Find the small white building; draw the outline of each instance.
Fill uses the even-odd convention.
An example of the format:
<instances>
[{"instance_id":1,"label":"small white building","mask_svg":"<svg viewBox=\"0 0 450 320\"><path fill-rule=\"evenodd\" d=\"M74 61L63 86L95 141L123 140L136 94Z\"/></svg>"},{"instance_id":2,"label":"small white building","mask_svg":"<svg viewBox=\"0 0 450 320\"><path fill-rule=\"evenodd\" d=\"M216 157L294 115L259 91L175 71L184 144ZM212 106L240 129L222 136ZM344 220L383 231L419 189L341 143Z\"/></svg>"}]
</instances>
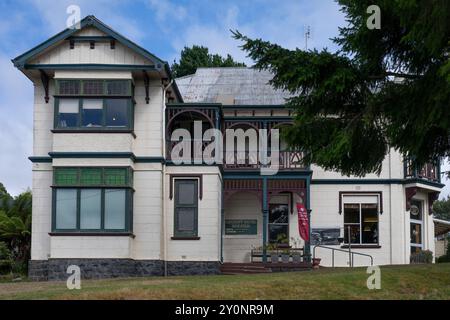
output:
<instances>
[{"instance_id":1,"label":"small white building","mask_svg":"<svg viewBox=\"0 0 450 320\"><path fill-rule=\"evenodd\" d=\"M278 174L261 175L261 165L252 163L247 153L242 163L176 165L170 155L175 143L169 139L173 131L182 128L193 131L195 120L202 122L202 133L209 129L280 129L292 123L291 112L283 105L287 95L268 86L271 74L246 68L226 68L198 69L196 74L173 80L168 64L124 37L91 15L81 20L81 30L67 29L13 60L14 65L34 83L34 119L33 178L32 249L29 273L32 279L65 279L67 265L80 265L84 278L151 275L218 274L222 263L268 262L264 265L308 265L313 250L324 266L349 266L348 242L353 252L371 255L374 265L409 264L411 253L434 249L434 226L430 208L441 190L439 164L416 168L393 149L386 158L380 175L369 175L363 178L348 177L313 166L306 168L299 164L302 152L288 149L282 141L279 156ZM310 241L306 242L299 235L297 204L304 205L310 216ZM369 265L371 257L354 254L352 265ZM288 262L272 261L278 249L291 255ZM292 253L302 253L297 260Z\"/></svg>"}]
</instances>

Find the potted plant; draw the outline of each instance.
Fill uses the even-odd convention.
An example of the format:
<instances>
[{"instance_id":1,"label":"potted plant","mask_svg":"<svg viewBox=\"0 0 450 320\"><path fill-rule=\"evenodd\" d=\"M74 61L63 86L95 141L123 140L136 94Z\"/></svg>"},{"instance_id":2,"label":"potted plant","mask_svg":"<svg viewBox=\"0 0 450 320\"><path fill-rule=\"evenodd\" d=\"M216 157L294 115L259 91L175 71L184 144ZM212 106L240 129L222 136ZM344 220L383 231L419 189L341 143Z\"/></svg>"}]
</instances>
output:
<instances>
[{"instance_id":1,"label":"potted plant","mask_svg":"<svg viewBox=\"0 0 450 320\"><path fill-rule=\"evenodd\" d=\"M321 258L314 258L313 257L312 262L313 269L319 269L321 260Z\"/></svg>"}]
</instances>

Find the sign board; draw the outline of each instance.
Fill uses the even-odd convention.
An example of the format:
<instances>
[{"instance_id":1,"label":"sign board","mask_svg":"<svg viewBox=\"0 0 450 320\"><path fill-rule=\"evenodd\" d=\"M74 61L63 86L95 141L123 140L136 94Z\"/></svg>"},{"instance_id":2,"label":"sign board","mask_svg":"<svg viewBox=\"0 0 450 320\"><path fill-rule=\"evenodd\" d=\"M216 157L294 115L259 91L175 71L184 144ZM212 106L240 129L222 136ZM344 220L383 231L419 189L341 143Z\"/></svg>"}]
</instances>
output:
<instances>
[{"instance_id":1,"label":"sign board","mask_svg":"<svg viewBox=\"0 0 450 320\"><path fill-rule=\"evenodd\" d=\"M338 228L313 228L311 231L311 245L339 245L339 243L338 239L340 236L340 229Z\"/></svg>"},{"instance_id":2,"label":"sign board","mask_svg":"<svg viewBox=\"0 0 450 320\"><path fill-rule=\"evenodd\" d=\"M257 220L225 220L225 234L228 235L257 235Z\"/></svg>"}]
</instances>

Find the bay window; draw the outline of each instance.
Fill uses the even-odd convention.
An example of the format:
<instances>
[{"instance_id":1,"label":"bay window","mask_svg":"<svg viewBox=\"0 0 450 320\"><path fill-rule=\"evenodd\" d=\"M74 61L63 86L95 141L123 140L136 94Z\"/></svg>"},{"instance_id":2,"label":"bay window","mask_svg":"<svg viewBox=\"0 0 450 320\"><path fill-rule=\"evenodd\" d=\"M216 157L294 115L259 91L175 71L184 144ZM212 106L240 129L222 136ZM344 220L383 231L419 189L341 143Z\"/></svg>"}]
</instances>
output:
<instances>
[{"instance_id":1,"label":"bay window","mask_svg":"<svg viewBox=\"0 0 450 320\"><path fill-rule=\"evenodd\" d=\"M132 172L130 168L55 168L54 173L53 202L53 232L131 232L132 226Z\"/></svg>"}]
</instances>

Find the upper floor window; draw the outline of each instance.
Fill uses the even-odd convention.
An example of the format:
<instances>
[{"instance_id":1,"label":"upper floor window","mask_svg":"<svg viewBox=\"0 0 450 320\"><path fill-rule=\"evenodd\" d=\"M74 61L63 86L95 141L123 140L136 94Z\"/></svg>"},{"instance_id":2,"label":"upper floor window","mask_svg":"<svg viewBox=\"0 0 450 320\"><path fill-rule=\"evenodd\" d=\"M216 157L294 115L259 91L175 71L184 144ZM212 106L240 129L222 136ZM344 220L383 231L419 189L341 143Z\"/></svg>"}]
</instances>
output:
<instances>
[{"instance_id":1,"label":"upper floor window","mask_svg":"<svg viewBox=\"0 0 450 320\"><path fill-rule=\"evenodd\" d=\"M127 80L57 80L57 95L55 95L55 128L61 129L132 129L134 109L131 81Z\"/></svg>"}]
</instances>

